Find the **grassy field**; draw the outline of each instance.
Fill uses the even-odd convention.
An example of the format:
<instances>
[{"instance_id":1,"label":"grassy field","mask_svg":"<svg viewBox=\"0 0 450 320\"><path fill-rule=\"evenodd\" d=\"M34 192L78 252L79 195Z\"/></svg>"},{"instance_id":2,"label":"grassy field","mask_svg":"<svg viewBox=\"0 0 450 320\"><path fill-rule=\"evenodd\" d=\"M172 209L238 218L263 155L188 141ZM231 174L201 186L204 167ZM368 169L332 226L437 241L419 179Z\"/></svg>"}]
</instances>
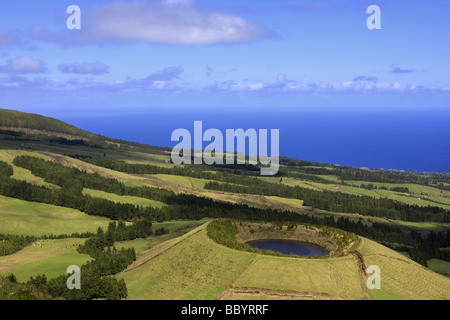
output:
<instances>
[{"instance_id":1,"label":"grassy field","mask_svg":"<svg viewBox=\"0 0 450 320\"><path fill-rule=\"evenodd\" d=\"M388 219L381 217L366 216L362 221L363 224L368 224L368 219L372 222L386 223L388 224L402 226L407 226L407 227L419 230L446 231L450 228L450 223L430 222L416 222L404 221L400 220ZM360 218L359 216L355 216L354 214L338 212L333 212L317 209L316 208L314 212L328 216L333 214L336 218L339 217L346 217L353 221L357 222Z\"/></svg>"},{"instance_id":2,"label":"grassy field","mask_svg":"<svg viewBox=\"0 0 450 320\"><path fill-rule=\"evenodd\" d=\"M123 248L135 248L137 255L159 244L169 240L174 239L181 236L195 228L205 223L210 220L200 220L198 221L170 221L159 223L153 223L153 230L163 227L169 230L169 234L165 234L161 236L151 236L145 239L141 239L139 238L134 240L119 242L115 243L116 248L120 249Z\"/></svg>"},{"instance_id":3,"label":"grassy field","mask_svg":"<svg viewBox=\"0 0 450 320\"><path fill-rule=\"evenodd\" d=\"M450 262L444 261L437 259L431 259L427 261L428 265L428 268L436 272L446 275L450 277Z\"/></svg>"},{"instance_id":4,"label":"grassy field","mask_svg":"<svg viewBox=\"0 0 450 320\"><path fill-rule=\"evenodd\" d=\"M267 198L268 200L278 204L286 205L293 208L302 208L303 206L303 200L295 199L291 199L274 196L265 196L266 200Z\"/></svg>"},{"instance_id":5,"label":"grassy field","mask_svg":"<svg viewBox=\"0 0 450 320\"><path fill-rule=\"evenodd\" d=\"M366 265L376 265L380 267L381 273L381 290L369 290L370 295L375 299L437 299L450 300L450 279L431 271L415 262L396 252L365 238L360 250L364 257Z\"/></svg>"},{"instance_id":6,"label":"grassy field","mask_svg":"<svg viewBox=\"0 0 450 320\"><path fill-rule=\"evenodd\" d=\"M147 206L154 207L162 207L167 205L164 203L148 199L130 196L122 196L97 190L95 190L84 188L83 193L91 196L106 199L118 203L123 203L137 205L147 207Z\"/></svg>"},{"instance_id":7,"label":"grassy field","mask_svg":"<svg viewBox=\"0 0 450 320\"><path fill-rule=\"evenodd\" d=\"M450 279L427 269L398 253L367 239L363 239L359 249L362 254L366 266L376 264L381 268L382 290L369 290L366 286L367 278L358 267L357 259L352 255L327 259L317 259L287 258L259 255L233 250L214 243L206 235L205 226L201 226L184 236L164 242L141 254L139 258L129 269L118 276L126 281L129 291L129 299L308 299L450 299Z\"/></svg>"},{"instance_id":8,"label":"grassy field","mask_svg":"<svg viewBox=\"0 0 450 320\"><path fill-rule=\"evenodd\" d=\"M413 222L397 220L391 220L396 224L410 227L412 228L425 230L442 231L449 230L450 228L450 223L429 222Z\"/></svg>"},{"instance_id":9,"label":"grassy field","mask_svg":"<svg viewBox=\"0 0 450 320\"><path fill-rule=\"evenodd\" d=\"M280 178L274 177L258 177L266 182L279 183L289 186L298 186L314 190L325 190L337 192L341 192L356 195L364 195L376 198L384 197L411 205L424 206L437 206L445 209L450 210L450 191L441 190L433 187L414 184L410 184L400 183L396 184L390 183L374 183L363 181L346 181L344 182L353 186L342 185L336 176L330 175L319 175L319 177L335 182L331 184L327 184L297 179L289 177L284 177L280 183ZM409 193L403 193L389 190L377 189L368 190L360 187L363 184L372 184L377 187L385 187L389 189L396 187L405 187L409 189Z\"/></svg>"},{"instance_id":10,"label":"grassy field","mask_svg":"<svg viewBox=\"0 0 450 320\"><path fill-rule=\"evenodd\" d=\"M177 184L188 188L192 188L203 189L206 183L210 181L211 180L193 178L189 177L172 175L158 174L154 176L161 180Z\"/></svg>"},{"instance_id":11,"label":"grassy field","mask_svg":"<svg viewBox=\"0 0 450 320\"><path fill-rule=\"evenodd\" d=\"M71 234L75 232L95 232L99 226L106 228L110 220L106 218L91 216L73 209L54 206L46 204L31 202L0 196L0 233L23 235L32 235L37 236L55 234L53 235L66 234Z\"/></svg>"},{"instance_id":12,"label":"grassy field","mask_svg":"<svg viewBox=\"0 0 450 320\"><path fill-rule=\"evenodd\" d=\"M12 167L14 172L12 178L25 181L31 183L35 185L44 186L48 188L56 189L60 187L49 183L45 182L43 178L37 177L32 174L29 170L19 167L15 166L12 162L16 156L21 155L27 154L40 157L45 159L45 157L36 153L27 153L22 151L12 150L0 150L0 160L9 163Z\"/></svg>"},{"instance_id":13,"label":"grassy field","mask_svg":"<svg viewBox=\"0 0 450 320\"><path fill-rule=\"evenodd\" d=\"M145 176L133 175L101 167L66 156L51 152L18 150L0 150L0 160L7 162L13 167L14 173L13 178L52 188L57 188L59 187L46 182L41 178L32 175L30 171L16 166L12 162L16 156L25 155L36 157L49 161L56 162L69 167L73 167L88 173L97 173L105 177L117 179L117 180L130 186L154 186L161 187L160 181L154 177Z\"/></svg>"},{"instance_id":14,"label":"grassy field","mask_svg":"<svg viewBox=\"0 0 450 320\"><path fill-rule=\"evenodd\" d=\"M60 239L56 240L40 240L20 251L12 255L0 257L0 275L14 274L19 282L25 282L29 280L32 275L34 277L39 274L44 274L50 279L66 273L67 268L71 265L76 265L80 266L91 259L88 255L80 254L76 251L76 245L84 243L85 239Z\"/></svg>"},{"instance_id":15,"label":"grassy field","mask_svg":"<svg viewBox=\"0 0 450 320\"><path fill-rule=\"evenodd\" d=\"M235 252L226 248L217 246L205 237L205 226L197 228L179 239L170 240L166 247L156 246L147 255L154 254L153 258L140 266L120 274L117 278L123 278L127 284L130 299L148 299L152 300L165 299L215 299L230 286L252 260L254 256L241 252Z\"/></svg>"},{"instance_id":16,"label":"grassy field","mask_svg":"<svg viewBox=\"0 0 450 320\"><path fill-rule=\"evenodd\" d=\"M254 201L252 197L248 195L242 195L237 199L236 203L250 206L258 208L264 208L264 205L257 201ZM227 198L231 201L234 201L233 197L231 197Z\"/></svg>"},{"instance_id":17,"label":"grassy field","mask_svg":"<svg viewBox=\"0 0 450 320\"><path fill-rule=\"evenodd\" d=\"M308 296L319 299L362 299L366 298L361 282L354 256L350 256L323 260L282 258L265 256L258 256L246 271L234 284L234 291L246 288L257 288L259 292L268 293L277 293L281 295Z\"/></svg>"},{"instance_id":18,"label":"grassy field","mask_svg":"<svg viewBox=\"0 0 450 320\"><path fill-rule=\"evenodd\" d=\"M167 168L171 168L175 166L175 164L171 163L170 162L170 155L168 152L167 155L161 154L153 154L138 152L130 152L130 155L134 156L137 159L131 160L125 159L125 161L129 163L148 164L154 165Z\"/></svg>"}]
</instances>

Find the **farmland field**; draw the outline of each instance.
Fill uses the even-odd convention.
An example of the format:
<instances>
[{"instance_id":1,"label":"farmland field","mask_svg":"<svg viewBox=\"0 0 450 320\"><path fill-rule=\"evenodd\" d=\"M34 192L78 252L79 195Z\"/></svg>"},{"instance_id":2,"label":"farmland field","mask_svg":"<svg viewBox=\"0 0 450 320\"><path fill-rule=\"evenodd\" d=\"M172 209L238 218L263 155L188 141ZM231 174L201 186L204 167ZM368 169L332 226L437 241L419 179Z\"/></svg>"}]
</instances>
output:
<instances>
[{"instance_id":1,"label":"farmland field","mask_svg":"<svg viewBox=\"0 0 450 320\"><path fill-rule=\"evenodd\" d=\"M205 237L205 227L202 226L186 235L179 241L157 253L154 258L137 268L122 273L117 277L125 279L128 287L130 299L149 299L153 300L166 299L214 299L227 289L252 260L254 256L241 252L235 252L226 248L219 247ZM159 246L150 250L160 250Z\"/></svg>"},{"instance_id":2,"label":"farmland field","mask_svg":"<svg viewBox=\"0 0 450 320\"><path fill-rule=\"evenodd\" d=\"M431 271L424 267L396 252L365 238L361 251L367 265L376 265L380 267L382 280L381 290L371 290L370 294L375 299L450 299L450 279Z\"/></svg>"},{"instance_id":3,"label":"farmland field","mask_svg":"<svg viewBox=\"0 0 450 320\"><path fill-rule=\"evenodd\" d=\"M82 193L88 195L95 197L101 198L112 201L118 203L124 203L142 206L161 207L166 205L162 203L157 201L137 197L129 196L122 196L118 195L97 190L87 189L85 188Z\"/></svg>"},{"instance_id":4,"label":"farmland field","mask_svg":"<svg viewBox=\"0 0 450 320\"><path fill-rule=\"evenodd\" d=\"M67 268L71 265L76 265L80 266L91 259L88 255L80 254L76 251L76 245L84 243L85 239L61 239L57 240L40 240L36 241L31 245L12 255L0 257L0 275L7 275L12 273L16 276L18 281L25 282L29 280L31 276L35 277L37 275L45 274L49 279L66 273Z\"/></svg>"},{"instance_id":5,"label":"farmland field","mask_svg":"<svg viewBox=\"0 0 450 320\"><path fill-rule=\"evenodd\" d=\"M55 234L53 235L89 232L95 232L100 227L107 227L110 220L102 217L90 216L77 210L40 203L31 202L0 196L0 233L8 234L29 235L37 236Z\"/></svg>"}]
</instances>

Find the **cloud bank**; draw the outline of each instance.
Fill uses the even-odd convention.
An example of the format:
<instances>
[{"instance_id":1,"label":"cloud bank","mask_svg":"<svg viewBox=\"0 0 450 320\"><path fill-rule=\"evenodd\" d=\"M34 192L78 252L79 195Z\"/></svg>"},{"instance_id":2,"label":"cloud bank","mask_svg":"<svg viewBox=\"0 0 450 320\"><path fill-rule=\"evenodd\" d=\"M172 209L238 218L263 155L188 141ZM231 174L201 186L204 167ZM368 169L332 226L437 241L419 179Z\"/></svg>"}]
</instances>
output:
<instances>
[{"instance_id":1,"label":"cloud bank","mask_svg":"<svg viewBox=\"0 0 450 320\"><path fill-rule=\"evenodd\" d=\"M41 27L37 26L30 30L30 36L45 41L56 42L65 46L72 46L94 44L109 44L141 42L146 43L157 43L184 46L241 43L269 37L272 34L259 25L248 22L242 18L235 15L196 8L191 0L168 0L155 2L142 0L131 2L119 1L87 12L82 20L82 29L77 32L66 30L56 33L51 32Z\"/></svg>"},{"instance_id":2,"label":"cloud bank","mask_svg":"<svg viewBox=\"0 0 450 320\"><path fill-rule=\"evenodd\" d=\"M391 67L392 74L393 73L400 74L411 73L415 71L414 69L408 69L402 68L397 64L393 64Z\"/></svg>"},{"instance_id":3,"label":"cloud bank","mask_svg":"<svg viewBox=\"0 0 450 320\"><path fill-rule=\"evenodd\" d=\"M30 78L16 73L0 79L0 92L16 93L21 94L32 91L39 92L73 92L95 94L111 93L118 94L142 94L158 92L174 93L215 94L236 94L261 95L270 94L275 96L284 94L307 95L364 94L401 94L430 93L444 95L450 95L450 86L442 87L428 87L420 85L402 84L398 82L392 83L368 81L320 82L311 82L305 83L294 80L288 80L284 74L279 74L273 82L258 82L229 80L220 82L215 82L203 87L195 88L187 84L181 84L177 81L183 73L183 68L175 66L170 66L158 72L153 73L144 78L138 79L128 78L124 80L97 81L90 79L79 79L61 80L45 77Z\"/></svg>"},{"instance_id":4,"label":"cloud bank","mask_svg":"<svg viewBox=\"0 0 450 320\"><path fill-rule=\"evenodd\" d=\"M373 76L358 76L353 79L354 82L363 81L370 81L377 82L378 80L378 78Z\"/></svg>"},{"instance_id":5,"label":"cloud bank","mask_svg":"<svg viewBox=\"0 0 450 320\"><path fill-rule=\"evenodd\" d=\"M184 71L183 67L177 66L169 66L171 67L167 67L161 71L153 74L149 75L146 79L150 81L170 81L176 79L178 79L180 76Z\"/></svg>"},{"instance_id":6,"label":"cloud bank","mask_svg":"<svg viewBox=\"0 0 450 320\"><path fill-rule=\"evenodd\" d=\"M8 60L7 65L0 65L0 73L17 74L40 73L45 73L46 69L44 64L41 60L33 58L29 55L24 55Z\"/></svg>"}]
</instances>

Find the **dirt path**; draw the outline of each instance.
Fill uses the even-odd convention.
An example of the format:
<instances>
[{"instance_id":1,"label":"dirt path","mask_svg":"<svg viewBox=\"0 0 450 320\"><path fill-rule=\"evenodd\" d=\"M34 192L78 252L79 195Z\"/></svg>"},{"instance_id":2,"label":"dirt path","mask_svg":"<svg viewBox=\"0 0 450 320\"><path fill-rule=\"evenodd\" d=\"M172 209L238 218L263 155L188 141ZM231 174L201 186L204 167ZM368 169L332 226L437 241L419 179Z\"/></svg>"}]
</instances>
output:
<instances>
[{"instance_id":1,"label":"dirt path","mask_svg":"<svg viewBox=\"0 0 450 320\"><path fill-rule=\"evenodd\" d=\"M294 291L290 290L271 290L263 288L238 287L233 289L229 289L223 292L216 300L223 300L230 296L264 296L281 299L290 299L313 300L323 299L330 300L344 300L340 297L334 297L323 293L301 292Z\"/></svg>"},{"instance_id":2,"label":"dirt path","mask_svg":"<svg viewBox=\"0 0 450 320\"><path fill-rule=\"evenodd\" d=\"M355 258L358 266L358 272L360 276L362 288L363 288L363 292L367 299L371 300L372 299L370 295L368 294L366 285L367 277L367 273L366 271L367 267L364 260L364 257L359 251L355 250L350 252Z\"/></svg>"},{"instance_id":3,"label":"dirt path","mask_svg":"<svg viewBox=\"0 0 450 320\"><path fill-rule=\"evenodd\" d=\"M318 299L316 296L309 294L292 293L270 292L264 292L264 289L229 289L222 293L216 300L223 300L229 296L234 296L238 295L245 296L258 296L265 295L271 297L281 298L304 299L314 300Z\"/></svg>"}]
</instances>

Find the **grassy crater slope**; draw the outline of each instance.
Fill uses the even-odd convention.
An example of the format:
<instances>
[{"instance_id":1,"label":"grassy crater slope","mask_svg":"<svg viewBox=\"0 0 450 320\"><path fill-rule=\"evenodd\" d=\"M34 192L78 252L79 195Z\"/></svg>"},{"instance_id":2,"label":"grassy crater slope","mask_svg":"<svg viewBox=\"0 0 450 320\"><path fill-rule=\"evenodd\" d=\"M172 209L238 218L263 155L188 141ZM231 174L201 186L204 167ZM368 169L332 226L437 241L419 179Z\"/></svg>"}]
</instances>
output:
<instances>
[{"instance_id":1,"label":"grassy crater slope","mask_svg":"<svg viewBox=\"0 0 450 320\"><path fill-rule=\"evenodd\" d=\"M362 237L357 250L361 253L360 259L355 255L325 259L309 259L268 256L234 250L215 243L207 236L206 224L179 238L173 239L156 246L142 254L138 260L118 276L127 283L129 299L253 299L450 299L450 279L429 270L409 259L385 247ZM381 290L368 290L366 286L367 278L361 266L361 259L364 267L375 264L381 268Z\"/></svg>"}]
</instances>

